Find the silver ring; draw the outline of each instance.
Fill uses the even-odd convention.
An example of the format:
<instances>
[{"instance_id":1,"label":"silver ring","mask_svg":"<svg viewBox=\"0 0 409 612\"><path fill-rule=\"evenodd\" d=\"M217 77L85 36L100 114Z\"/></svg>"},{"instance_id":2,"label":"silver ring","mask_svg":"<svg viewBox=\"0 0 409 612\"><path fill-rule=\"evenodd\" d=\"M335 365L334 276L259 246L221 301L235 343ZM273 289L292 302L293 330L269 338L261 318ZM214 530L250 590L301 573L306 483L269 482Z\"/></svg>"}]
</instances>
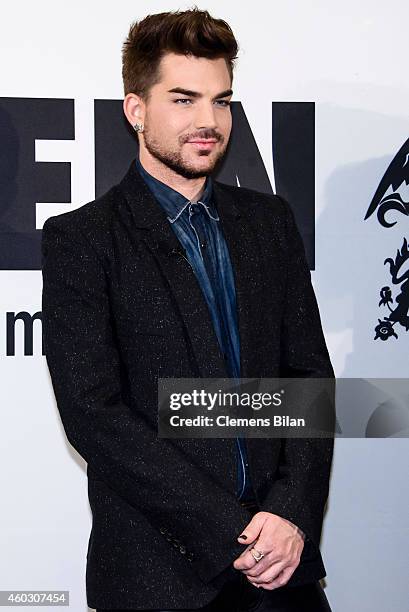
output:
<instances>
[{"instance_id":1,"label":"silver ring","mask_svg":"<svg viewBox=\"0 0 409 612\"><path fill-rule=\"evenodd\" d=\"M251 553L256 562L258 562L266 555L260 551L259 551L253 547L253 548L250 549L250 553ZM255 555L253 552L253 551L256 553Z\"/></svg>"}]
</instances>

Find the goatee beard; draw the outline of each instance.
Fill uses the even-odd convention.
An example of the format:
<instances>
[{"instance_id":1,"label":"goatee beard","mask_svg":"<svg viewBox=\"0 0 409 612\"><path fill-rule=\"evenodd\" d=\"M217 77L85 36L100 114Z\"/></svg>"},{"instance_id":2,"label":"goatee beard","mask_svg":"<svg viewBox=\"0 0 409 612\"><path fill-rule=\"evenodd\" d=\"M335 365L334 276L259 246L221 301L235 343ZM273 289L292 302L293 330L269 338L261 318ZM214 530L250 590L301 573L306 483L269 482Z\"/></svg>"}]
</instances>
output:
<instances>
[{"instance_id":1,"label":"goatee beard","mask_svg":"<svg viewBox=\"0 0 409 612\"><path fill-rule=\"evenodd\" d=\"M210 176L215 170L224 156L224 151L216 160L207 170L203 169L199 170L187 167L183 161L179 153L169 152L165 152L155 145L157 144L150 139L145 126L144 139L145 147L151 155L173 171L186 179L195 179ZM208 152L198 152L206 155L208 155Z\"/></svg>"}]
</instances>

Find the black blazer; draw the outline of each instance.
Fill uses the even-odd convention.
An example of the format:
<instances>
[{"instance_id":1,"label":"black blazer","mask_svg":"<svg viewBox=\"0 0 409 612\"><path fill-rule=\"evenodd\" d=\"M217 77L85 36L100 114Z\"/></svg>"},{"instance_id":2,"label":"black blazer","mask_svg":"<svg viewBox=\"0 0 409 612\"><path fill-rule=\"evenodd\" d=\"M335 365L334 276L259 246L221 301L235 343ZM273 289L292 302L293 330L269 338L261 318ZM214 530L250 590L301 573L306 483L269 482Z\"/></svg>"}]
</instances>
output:
<instances>
[{"instance_id":1,"label":"black blazer","mask_svg":"<svg viewBox=\"0 0 409 612\"><path fill-rule=\"evenodd\" d=\"M202 606L214 598L236 559L245 547L236 540L252 516L236 499L236 439L166 439L157 437L157 377L229 377L204 297L189 262L178 253L179 243L163 211L140 176L133 160L123 179L102 196L72 211L49 218L42 229L43 287L42 316L44 350L61 419L69 442L87 462L88 490L92 519L86 570L87 602L91 608L190 608ZM303 244L289 205L279 197L214 181L214 196L233 265L237 295L242 377L315 376L333 377ZM251 476L261 510L273 512L297 524L308 536L299 565L288 583L295 585L316 580L326 575L319 548L333 449L333 439L258 439L247 439Z\"/></svg>"}]
</instances>

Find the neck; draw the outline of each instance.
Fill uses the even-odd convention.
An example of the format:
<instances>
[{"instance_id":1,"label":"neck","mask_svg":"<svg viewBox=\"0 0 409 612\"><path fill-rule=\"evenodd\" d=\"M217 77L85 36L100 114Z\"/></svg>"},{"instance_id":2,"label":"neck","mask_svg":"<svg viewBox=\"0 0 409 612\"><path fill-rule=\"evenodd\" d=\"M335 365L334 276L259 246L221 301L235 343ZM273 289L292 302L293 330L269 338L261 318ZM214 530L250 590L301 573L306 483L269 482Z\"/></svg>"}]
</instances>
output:
<instances>
[{"instance_id":1,"label":"neck","mask_svg":"<svg viewBox=\"0 0 409 612\"><path fill-rule=\"evenodd\" d=\"M180 193L188 199L191 200L195 200L199 199L204 189L207 176L190 179L184 177L177 173L154 157L147 151L140 148L139 157L140 162L144 169L154 177Z\"/></svg>"}]
</instances>

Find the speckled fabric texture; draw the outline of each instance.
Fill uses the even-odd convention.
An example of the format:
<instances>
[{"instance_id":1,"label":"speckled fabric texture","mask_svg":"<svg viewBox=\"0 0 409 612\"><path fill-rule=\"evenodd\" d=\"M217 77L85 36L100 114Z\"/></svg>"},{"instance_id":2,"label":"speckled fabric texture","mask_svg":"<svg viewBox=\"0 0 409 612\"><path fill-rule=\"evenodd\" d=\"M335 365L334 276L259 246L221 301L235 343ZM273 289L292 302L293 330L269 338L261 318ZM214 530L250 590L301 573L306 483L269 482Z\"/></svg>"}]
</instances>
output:
<instances>
[{"instance_id":1,"label":"speckled fabric texture","mask_svg":"<svg viewBox=\"0 0 409 612\"><path fill-rule=\"evenodd\" d=\"M240 342L237 321L237 312L234 276L227 245L220 227L220 221L213 197L213 180L211 176L207 178L199 200L194 203L180 193L147 172L137 156L136 167L160 206L164 209L173 230L185 251L185 255L192 267L206 300L220 348L224 356L229 377L240 379ZM254 498L248 466L246 439L237 437L237 495L241 500Z\"/></svg>"},{"instance_id":2,"label":"speckled fabric texture","mask_svg":"<svg viewBox=\"0 0 409 612\"><path fill-rule=\"evenodd\" d=\"M68 440L88 464L88 492L93 521L87 556L86 581L88 607L118 609L170 609L199 608L212 600L233 570L231 564L245 547L236 540L252 516L237 500L235 439L165 439L157 437L157 377L229 377L202 291L188 262L178 254L180 245L163 211L136 170L134 159L121 182L102 196L73 211L49 218L43 227L43 344L58 408ZM242 377L310 376L333 376L302 242L289 205L281 198L213 181L214 196L235 274L241 353ZM260 509L275 513L293 522L308 535L300 562L288 584L304 584L326 576L319 545L333 450L333 439L248 439L247 443L251 477Z\"/></svg>"}]
</instances>

